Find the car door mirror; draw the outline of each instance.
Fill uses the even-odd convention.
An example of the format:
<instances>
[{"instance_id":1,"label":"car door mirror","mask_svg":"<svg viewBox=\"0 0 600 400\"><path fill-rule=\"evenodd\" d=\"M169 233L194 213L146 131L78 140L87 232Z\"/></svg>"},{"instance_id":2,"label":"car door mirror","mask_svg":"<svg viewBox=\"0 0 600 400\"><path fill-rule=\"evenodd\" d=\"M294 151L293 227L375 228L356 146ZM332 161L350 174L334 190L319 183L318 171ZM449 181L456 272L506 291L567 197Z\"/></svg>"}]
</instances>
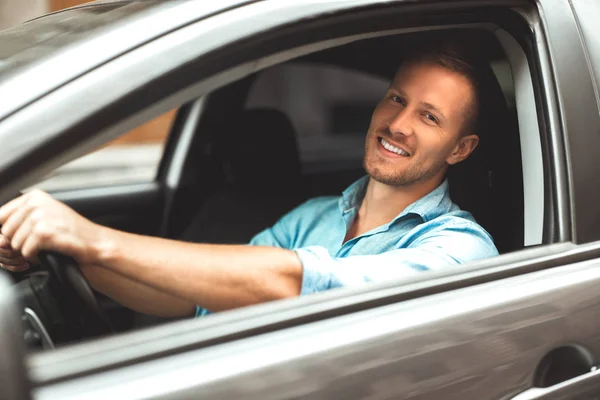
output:
<instances>
[{"instance_id":1,"label":"car door mirror","mask_svg":"<svg viewBox=\"0 0 600 400\"><path fill-rule=\"evenodd\" d=\"M23 332L17 300L17 294L5 273L0 272L0 400L23 400L30 399L30 387L25 364L26 354L26 348L23 336Z\"/></svg>"}]
</instances>

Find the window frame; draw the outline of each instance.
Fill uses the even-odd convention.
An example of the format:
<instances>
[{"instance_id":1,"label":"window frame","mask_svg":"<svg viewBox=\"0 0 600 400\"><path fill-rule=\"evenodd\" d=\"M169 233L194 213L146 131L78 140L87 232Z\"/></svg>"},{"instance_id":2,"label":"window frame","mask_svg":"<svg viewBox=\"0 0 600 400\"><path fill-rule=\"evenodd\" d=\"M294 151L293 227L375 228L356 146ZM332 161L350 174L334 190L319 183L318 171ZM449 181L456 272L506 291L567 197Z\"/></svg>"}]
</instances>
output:
<instances>
[{"instance_id":1,"label":"window frame","mask_svg":"<svg viewBox=\"0 0 600 400\"><path fill-rule=\"evenodd\" d=\"M545 44L539 47L540 66L546 76L550 78L544 86L544 92L549 102L556 102L557 107L549 113L550 134L562 132L562 137L552 137L552 145L561 140L565 150L564 173L564 189L560 190L561 197L556 203L568 203L570 225L557 227L562 231L570 228L572 240L576 243L589 243L600 239L600 212L597 205L600 201L600 176L597 172L597 149L600 145L600 135L596 134L600 122L595 77L598 73L598 66L590 63L590 56L595 58L596 52L590 54L585 42L586 29L582 27L574 12L584 10L577 6L558 0L544 0L542 13L536 15L540 18L531 20L545 34L539 37Z\"/></svg>"}]
</instances>

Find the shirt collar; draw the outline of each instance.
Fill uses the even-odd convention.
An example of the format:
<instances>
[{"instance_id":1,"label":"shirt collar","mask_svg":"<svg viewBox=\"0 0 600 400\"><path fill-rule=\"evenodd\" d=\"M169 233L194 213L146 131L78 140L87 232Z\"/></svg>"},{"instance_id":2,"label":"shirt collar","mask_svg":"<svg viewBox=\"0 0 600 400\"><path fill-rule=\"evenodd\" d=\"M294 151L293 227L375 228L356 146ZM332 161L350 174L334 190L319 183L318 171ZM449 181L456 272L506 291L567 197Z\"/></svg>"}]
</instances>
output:
<instances>
[{"instance_id":1,"label":"shirt collar","mask_svg":"<svg viewBox=\"0 0 600 400\"><path fill-rule=\"evenodd\" d=\"M415 214L421 217L425 222L433 219L450 211L454 205L450 199L449 188L449 184L446 178L436 189L419 199L404 209L391 223L408 214ZM340 211L345 214L355 210L359 207L364 197L369 180L369 176L364 176L352 184L343 192L339 202Z\"/></svg>"}]
</instances>

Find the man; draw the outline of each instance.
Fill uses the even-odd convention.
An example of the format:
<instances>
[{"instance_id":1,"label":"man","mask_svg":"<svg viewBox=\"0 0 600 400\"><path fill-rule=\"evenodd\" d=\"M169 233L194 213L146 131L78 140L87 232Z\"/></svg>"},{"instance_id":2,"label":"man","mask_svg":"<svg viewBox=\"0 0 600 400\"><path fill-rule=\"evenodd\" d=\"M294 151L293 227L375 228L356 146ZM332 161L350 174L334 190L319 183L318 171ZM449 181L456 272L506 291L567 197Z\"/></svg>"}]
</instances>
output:
<instances>
[{"instance_id":1,"label":"man","mask_svg":"<svg viewBox=\"0 0 600 400\"><path fill-rule=\"evenodd\" d=\"M0 208L0 262L6 270L24 269L40 250L53 250L73 257L95 289L139 312L169 317L204 314L262 302L367 282L394 279L428 270L496 255L497 251L489 234L450 200L445 175L448 167L466 159L478 145L479 137L475 134L480 108L480 87L476 71L455 45L442 45L435 49L417 54L404 62L385 95L373 113L365 144L364 167L368 175L348 188L341 198L319 198L308 201L282 218L275 226L260 233L251 242L252 246L195 244L129 234L94 224L44 193L37 191L23 195Z\"/></svg>"}]
</instances>

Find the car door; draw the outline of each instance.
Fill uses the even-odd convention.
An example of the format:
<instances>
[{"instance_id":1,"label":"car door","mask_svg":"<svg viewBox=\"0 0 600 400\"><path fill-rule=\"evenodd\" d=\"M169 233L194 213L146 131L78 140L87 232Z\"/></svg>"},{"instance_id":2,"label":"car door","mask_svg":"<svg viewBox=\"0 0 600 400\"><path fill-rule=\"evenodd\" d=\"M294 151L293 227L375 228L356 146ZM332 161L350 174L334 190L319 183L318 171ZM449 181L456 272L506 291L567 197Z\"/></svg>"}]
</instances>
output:
<instances>
[{"instance_id":1,"label":"car door","mask_svg":"<svg viewBox=\"0 0 600 400\"><path fill-rule=\"evenodd\" d=\"M3 350L0 356L0 370L2 373L1 384L2 390L0 393L0 399L14 399L23 400L31 398L29 382L25 362L26 358L25 345L22 334L21 325L17 303L16 291L11 286L11 282L4 275L0 275L0 343Z\"/></svg>"},{"instance_id":2,"label":"car door","mask_svg":"<svg viewBox=\"0 0 600 400\"><path fill-rule=\"evenodd\" d=\"M46 355L34 358L29 363L35 386L34 398L161 398L286 399L297 398L466 399L593 399L599 392L597 373L593 371L599 349L597 313L598 303L597 289L599 274L596 262L574 260L598 253L598 244L574 251L561 245L540 252L549 255L544 270L474 285L474 274L394 287L386 286L345 294L325 293L302 302L302 307L292 309L290 304L219 315L209 321L196 320L161 332L154 330L115 341L77 346L63 353L60 359ZM526 262L502 256L505 266L515 272ZM539 257L539 248L524 253L530 258ZM449 286L456 288L460 281L467 284L460 289L445 291ZM142 341L134 350L130 348L134 341Z\"/></svg>"},{"instance_id":3,"label":"car door","mask_svg":"<svg viewBox=\"0 0 600 400\"><path fill-rule=\"evenodd\" d=\"M471 3L448 3L442 14L435 3L424 2L420 8L402 2L334 1L289 3L259 2L218 15L141 47L71 85L90 85L99 102L141 96L133 89L158 81L171 83L172 95L154 113L197 98L224 82L244 76L258 68L316 49L298 44L315 41L312 45L332 46L396 25L396 29L416 24L483 23L504 13L511 18L495 22L518 37L529 61L540 133L547 148L544 167L544 237L538 247L508 254L422 280L386 283L339 291L250 308L69 347L52 353L31 355L28 362L35 398L229 398L362 397L389 398L509 398L531 389L543 389L525 394L531 398L565 398L564 390L596 392L594 367L599 349L596 318L599 248L589 223L579 220L595 218L596 211L581 205L585 191L579 174L589 175L591 153L571 154L574 145L582 143L586 125L598 122L592 82L572 11L556 1L530 2L488 2L473 10ZM93 81L125 64L118 78L132 85L114 94L93 86ZM141 77L131 59L166 57L166 62L156 64L156 78ZM578 97L568 96L572 77L577 77ZM307 28L322 33L321 42L305 35ZM192 71L198 74L169 82L169 77ZM377 28L365 28L364 21L378 21ZM41 105L52 108L52 94ZM76 95L61 105L79 101ZM27 128L24 121L14 132Z\"/></svg>"}]
</instances>

